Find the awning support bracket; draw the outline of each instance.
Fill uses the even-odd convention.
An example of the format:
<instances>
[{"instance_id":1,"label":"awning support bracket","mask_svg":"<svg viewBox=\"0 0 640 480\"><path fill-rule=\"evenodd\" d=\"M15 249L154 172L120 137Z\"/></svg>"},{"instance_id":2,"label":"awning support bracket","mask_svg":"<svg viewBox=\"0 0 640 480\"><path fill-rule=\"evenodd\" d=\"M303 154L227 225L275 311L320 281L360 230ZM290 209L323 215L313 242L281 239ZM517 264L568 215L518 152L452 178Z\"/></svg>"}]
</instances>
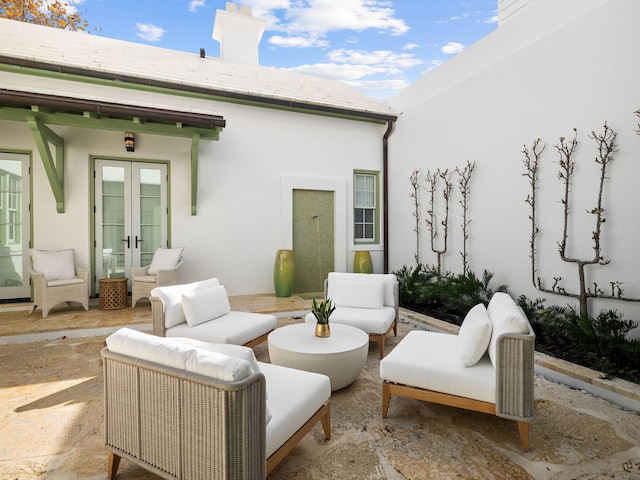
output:
<instances>
[{"instance_id":1,"label":"awning support bracket","mask_svg":"<svg viewBox=\"0 0 640 480\"><path fill-rule=\"evenodd\" d=\"M56 208L58 213L64 213L65 209L64 194L64 139L38 120L35 116L27 116L27 122L30 127L42 160L56 203ZM55 146L55 157L53 156L49 146L50 143Z\"/></svg>"}]
</instances>

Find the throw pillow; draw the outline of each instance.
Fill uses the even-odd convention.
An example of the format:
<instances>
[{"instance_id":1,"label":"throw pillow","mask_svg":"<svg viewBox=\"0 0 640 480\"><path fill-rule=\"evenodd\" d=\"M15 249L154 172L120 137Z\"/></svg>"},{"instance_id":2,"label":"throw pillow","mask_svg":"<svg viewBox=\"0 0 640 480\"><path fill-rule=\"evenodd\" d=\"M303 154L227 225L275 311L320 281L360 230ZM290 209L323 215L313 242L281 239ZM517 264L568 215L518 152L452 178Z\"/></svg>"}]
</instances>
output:
<instances>
[{"instance_id":1,"label":"throw pillow","mask_svg":"<svg viewBox=\"0 0 640 480\"><path fill-rule=\"evenodd\" d=\"M486 307L482 304L478 304L469 310L460 328L458 336L458 350L463 363L465 367L470 367L477 363L487 350L491 337L492 328Z\"/></svg>"},{"instance_id":2,"label":"throw pillow","mask_svg":"<svg viewBox=\"0 0 640 480\"><path fill-rule=\"evenodd\" d=\"M56 280L70 279L75 277L74 254L72 249L56 251L38 250L32 248L31 253L32 266L35 271L39 273L43 273L47 281Z\"/></svg>"},{"instance_id":3,"label":"throw pillow","mask_svg":"<svg viewBox=\"0 0 640 480\"><path fill-rule=\"evenodd\" d=\"M384 305L384 285L382 281L371 282L344 280L336 280L336 284L333 287L333 295L332 299L335 305L341 307L382 309Z\"/></svg>"},{"instance_id":4,"label":"throw pillow","mask_svg":"<svg viewBox=\"0 0 640 480\"><path fill-rule=\"evenodd\" d=\"M203 281L195 282L188 284L177 285L161 287L157 287L151 290L150 294L154 297L160 298L163 304L165 319L165 328L170 328L176 325L187 322L182 307L182 293L189 292L211 288L220 285L218 278L212 278Z\"/></svg>"},{"instance_id":5,"label":"throw pillow","mask_svg":"<svg viewBox=\"0 0 640 480\"><path fill-rule=\"evenodd\" d=\"M181 259L184 248L159 248L155 252L148 270L149 275L157 275L162 270L167 270L175 268Z\"/></svg>"},{"instance_id":6,"label":"throw pillow","mask_svg":"<svg viewBox=\"0 0 640 480\"><path fill-rule=\"evenodd\" d=\"M529 332L529 323L521 308L517 305L509 294L502 292L496 292L490 301L487 310L492 326L492 331L488 351L492 364L496 367L497 355L497 341L498 337L504 334L525 334Z\"/></svg>"},{"instance_id":7,"label":"throw pillow","mask_svg":"<svg viewBox=\"0 0 640 480\"><path fill-rule=\"evenodd\" d=\"M187 324L192 327L208 321L213 320L229 313L230 311L230 305L225 287L221 285L204 290L192 292L187 292L182 294L182 306Z\"/></svg>"}]
</instances>

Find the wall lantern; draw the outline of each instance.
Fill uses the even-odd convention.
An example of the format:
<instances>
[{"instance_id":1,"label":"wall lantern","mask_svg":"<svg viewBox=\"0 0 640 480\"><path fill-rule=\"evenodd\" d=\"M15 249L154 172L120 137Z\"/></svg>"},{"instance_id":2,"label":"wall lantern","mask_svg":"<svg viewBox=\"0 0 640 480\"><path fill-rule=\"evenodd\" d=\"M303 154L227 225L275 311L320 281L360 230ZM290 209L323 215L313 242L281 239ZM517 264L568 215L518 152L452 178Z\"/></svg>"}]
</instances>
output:
<instances>
[{"instance_id":1,"label":"wall lantern","mask_svg":"<svg viewBox=\"0 0 640 480\"><path fill-rule=\"evenodd\" d=\"M131 152L133 152L135 147L135 142L134 133L132 132L125 132L124 136L124 140L126 151Z\"/></svg>"}]
</instances>

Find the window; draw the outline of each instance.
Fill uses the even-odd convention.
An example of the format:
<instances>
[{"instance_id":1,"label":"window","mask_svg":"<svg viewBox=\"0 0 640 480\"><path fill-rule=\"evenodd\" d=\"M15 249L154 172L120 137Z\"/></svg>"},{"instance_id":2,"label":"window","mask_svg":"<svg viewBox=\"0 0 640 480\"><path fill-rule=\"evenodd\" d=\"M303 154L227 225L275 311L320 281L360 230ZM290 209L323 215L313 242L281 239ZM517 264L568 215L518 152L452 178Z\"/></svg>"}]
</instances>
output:
<instances>
[{"instance_id":1,"label":"window","mask_svg":"<svg viewBox=\"0 0 640 480\"><path fill-rule=\"evenodd\" d=\"M379 241L379 217L377 205L378 201L378 172L354 172L354 239L356 243L375 243Z\"/></svg>"}]
</instances>

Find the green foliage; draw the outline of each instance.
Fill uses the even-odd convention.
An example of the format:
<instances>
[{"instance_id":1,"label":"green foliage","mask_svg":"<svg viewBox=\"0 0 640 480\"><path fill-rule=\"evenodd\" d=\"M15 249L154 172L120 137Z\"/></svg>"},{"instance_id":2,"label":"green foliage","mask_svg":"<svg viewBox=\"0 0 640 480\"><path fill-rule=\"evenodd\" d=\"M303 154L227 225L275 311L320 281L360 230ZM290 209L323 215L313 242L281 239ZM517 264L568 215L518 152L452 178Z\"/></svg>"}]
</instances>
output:
<instances>
[{"instance_id":1,"label":"green foliage","mask_svg":"<svg viewBox=\"0 0 640 480\"><path fill-rule=\"evenodd\" d=\"M315 297L312 301L312 311L316 319L318 324L328 324L330 316L336 308L332 303L331 299L317 303Z\"/></svg>"},{"instance_id":2,"label":"green foliage","mask_svg":"<svg viewBox=\"0 0 640 480\"><path fill-rule=\"evenodd\" d=\"M418 265L412 269L405 266L393 273L398 277L401 306L418 305L435 313L439 312L443 314L463 317L470 308L479 303L487 304L494 292L489 285L494 275L485 270L480 278L470 271L462 274L454 275L448 272L438 278L438 273L436 268L422 265ZM502 285L496 291L506 291L506 287Z\"/></svg>"}]
</instances>

